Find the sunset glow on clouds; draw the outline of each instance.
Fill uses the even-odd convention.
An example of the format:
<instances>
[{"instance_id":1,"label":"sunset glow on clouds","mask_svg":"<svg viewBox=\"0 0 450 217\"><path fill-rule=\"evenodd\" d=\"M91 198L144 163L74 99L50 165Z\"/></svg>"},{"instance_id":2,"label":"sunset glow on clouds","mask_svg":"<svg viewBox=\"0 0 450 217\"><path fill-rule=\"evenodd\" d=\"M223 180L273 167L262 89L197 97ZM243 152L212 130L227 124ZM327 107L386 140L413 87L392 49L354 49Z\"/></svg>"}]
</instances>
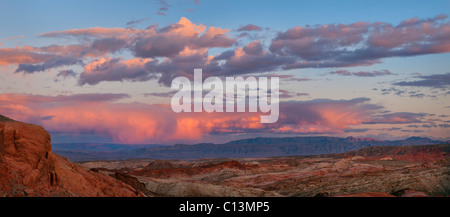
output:
<instances>
[{"instance_id":1,"label":"sunset glow on clouds","mask_svg":"<svg viewBox=\"0 0 450 217\"><path fill-rule=\"evenodd\" d=\"M325 23L297 23L296 19L287 22L274 18L270 24L256 19L266 20L258 11L260 7L248 12L249 20L235 20L229 16L230 21L216 20L206 11L224 3L203 2L165 6L155 1L140 6L153 8L145 17L132 17L128 14L121 14L128 22L118 23L110 20L102 25L98 23L78 25L68 23L53 29L51 25L29 32L17 32L10 30L2 32L0 42L0 113L18 120L43 125L57 140L59 135L92 135L104 138L108 141L122 143L149 143L202 142L208 136L208 141L223 142L214 139L214 135L239 135L246 137L265 135L279 135L294 136L301 135L368 136L391 139L410 136L424 136L448 139L449 106L448 101L449 81L450 23L448 15L438 10L424 14L400 14L392 20L354 15L350 21L344 23L332 19ZM202 68L205 76L280 76L280 119L274 124L260 124L259 113L175 113L170 109L171 81L181 75L192 79L194 68ZM318 12L317 19L321 20L327 14ZM435 2L437 9L444 2ZM179 13L177 7L186 9ZM359 10L371 10L360 6Z\"/></svg>"},{"instance_id":2,"label":"sunset glow on clouds","mask_svg":"<svg viewBox=\"0 0 450 217\"><path fill-rule=\"evenodd\" d=\"M280 108L280 119L274 124L260 124L260 113L173 113L169 105L151 105L138 103L126 104L113 102L130 96L123 94L86 94L54 97L37 95L17 94L1 94L0 99L0 108L5 115L25 121L39 124L54 133L92 133L112 138L113 142L132 143L144 143L148 141L166 142L171 141L193 141L201 139L203 134L218 133L249 133L322 134L320 133L339 134L354 126L365 124L370 125L378 123L401 124L422 123L427 114L403 113L392 113L380 115L376 114L382 107L370 103L368 98L358 98L347 100L329 100L321 99L309 101L292 101L281 103Z\"/></svg>"}]
</instances>

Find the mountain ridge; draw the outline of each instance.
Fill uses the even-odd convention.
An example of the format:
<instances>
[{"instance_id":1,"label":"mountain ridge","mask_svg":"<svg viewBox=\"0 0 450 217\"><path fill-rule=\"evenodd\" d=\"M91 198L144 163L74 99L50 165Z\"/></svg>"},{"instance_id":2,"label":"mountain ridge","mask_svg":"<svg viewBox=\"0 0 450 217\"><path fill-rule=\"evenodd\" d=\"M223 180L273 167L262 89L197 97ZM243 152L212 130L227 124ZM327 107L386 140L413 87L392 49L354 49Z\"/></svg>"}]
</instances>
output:
<instances>
[{"instance_id":1,"label":"mountain ridge","mask_svg":"<svg viewBox=\"0 0 450 217\"><path fill-rule=\"evenodd\" d=\"M344 153L344 152L358 150L366 147L381 146L395 146L416 145L439 144L448 144L448 141L435 140L424 137L411 137L404 140L378 140L370 138L363 138L347 137L343 138L337 137L317 136L311 137L259 137L232 141L220 144L208 143L200 143L191 145L185 144L177 144L169 146L161 146L131 149L119 151L103 151L99 152L76 150L61 150L55 149L55 152L65 156L74 161L107 160L117 160L146 158L157 159L177 159L190 160L204 158L231 158L254 157L292 156L299 155L314 155Z\"/></svg>"}]
</instances>

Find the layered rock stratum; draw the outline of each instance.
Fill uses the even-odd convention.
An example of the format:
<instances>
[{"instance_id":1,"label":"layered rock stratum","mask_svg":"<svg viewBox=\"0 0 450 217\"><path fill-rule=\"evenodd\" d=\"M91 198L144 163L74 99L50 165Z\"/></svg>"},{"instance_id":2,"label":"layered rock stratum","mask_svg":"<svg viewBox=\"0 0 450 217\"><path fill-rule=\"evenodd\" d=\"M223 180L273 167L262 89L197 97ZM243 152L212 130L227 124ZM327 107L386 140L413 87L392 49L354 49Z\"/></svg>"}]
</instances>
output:
<instances>
[{"instance_id":1,"label":"layered rock stratum","mask_svg":"<svg viewBox=\"0 0 450 217\"><path fill-rule=\"evenodd\" d=\"M370 147L355 151L338 154L307 156L296 156L261 158L235 158L184 160L165 160L139 159L120 161L105 161L85 162L81 165L111 174L120 172L137 178L140 182L145 184L148 191L157 196L232 196L263 197L267 196L286 197L394 197L450 196L450 145L444 144L438 145L427 145L380 147Z\"/></svg>"}]
</instances>

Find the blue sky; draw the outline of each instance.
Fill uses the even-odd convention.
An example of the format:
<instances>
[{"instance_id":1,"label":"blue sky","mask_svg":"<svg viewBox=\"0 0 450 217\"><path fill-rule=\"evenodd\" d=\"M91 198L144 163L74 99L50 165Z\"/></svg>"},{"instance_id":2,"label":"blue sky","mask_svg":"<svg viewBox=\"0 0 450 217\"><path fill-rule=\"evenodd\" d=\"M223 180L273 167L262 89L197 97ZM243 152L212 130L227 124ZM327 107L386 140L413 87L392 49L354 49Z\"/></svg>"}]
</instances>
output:
<instances>
[{"instance_id":1,"label":"blue sky","mask_svg":"<svg viewBox=\"0 0 450 217\"><path fill-rule=\"evenodd\" d=\"M425 18L432 17L438 14L447 14L450 9L450 0L436 0L426 3L420 0L398 1L381 0L377 1L360 1L356 0L338 1L329 0L307 1L268 1L248 0L244 1L234 0L202 1L199 6L188 0L174 1L167 1L170 6L167 12L167 16L157 16L156 13L161 5L158 1L145 0L129 1L122 0L112 1L103 0L89 1L85 0L69 1L46 0L42 1L25 0L20 2L14 1L2 1L0 17L0 24L2 28L1 37L5 38L19 35L34 36L40 33L58 30L98 26L107 27L122 27L129 21L133 19L150 18L147 23L156 23L162 26L178 21L179 17L185 16L192 21L212 25L220 26L224 28L235 28L246 23L269 27L278 30L284 30L293 26L338 23L348 24L358 21L371 21L397 23L405 19L414 17ZM194 9L196 12L187 12L186 9Z\"/></svg>"}]
</instances>

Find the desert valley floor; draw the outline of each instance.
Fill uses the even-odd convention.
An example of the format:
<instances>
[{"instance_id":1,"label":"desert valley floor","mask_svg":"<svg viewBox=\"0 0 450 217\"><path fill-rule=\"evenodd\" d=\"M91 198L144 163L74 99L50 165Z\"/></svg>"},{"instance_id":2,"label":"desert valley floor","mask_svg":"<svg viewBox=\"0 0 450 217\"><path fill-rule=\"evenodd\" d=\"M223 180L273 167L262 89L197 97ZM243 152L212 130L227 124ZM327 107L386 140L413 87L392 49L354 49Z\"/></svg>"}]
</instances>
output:
<instances>
[{"instance_id":1,"label":"desert valley floor","mask_svg":"<svg viewBox=\"0 0 450 217\"><path fill-rule=\"evenodd\" d=\"M317 156L301 156L266 158L212 159L203 159L190 161L176 160L153 160L149 159L133 160L84 162L79 164L92 171L109 175L125 182L136 188L141 190L148 196L257 196L302 196L306 197L319 196L441 196L450 194L450 182L449 145L432 145L428 146L384 147L372 147L348 153Z\"/></svg>"}]
</instances>

